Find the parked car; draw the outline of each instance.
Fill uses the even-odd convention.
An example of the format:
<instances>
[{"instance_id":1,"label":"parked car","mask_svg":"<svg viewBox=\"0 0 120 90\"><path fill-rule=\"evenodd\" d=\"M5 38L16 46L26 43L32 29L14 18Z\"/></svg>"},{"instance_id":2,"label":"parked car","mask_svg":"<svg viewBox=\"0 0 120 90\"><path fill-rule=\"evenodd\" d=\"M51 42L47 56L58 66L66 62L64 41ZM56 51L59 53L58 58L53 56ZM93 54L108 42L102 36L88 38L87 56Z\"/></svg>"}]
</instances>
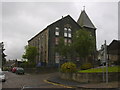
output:
<instances>
[{"instance_id":1,"label":"parked car","mask_svg":"<svg viewBox=\"0 0 120 90\"><path fill-rule=\"evenodd\" d=\"M16 74L24 74L24 69L20 67L19 66L16 70Z\"/></svg>"},{"instance_id":2,"label":"parked car","mask_svg":"<svg viewBox=\"0 0 120 90\"><path fill-rule=\"evenodd\" d=\"M12 70L13 74L14 72L15 74L17 67L13 67Z\"/></svg>"},{"instance_id":3,"label":"parked car","mask_svg":"<svg viewBox=\"0 0 120 90\"><path fill-rule=\"evenodd\" d=\"M6 77L4 73L2 73L4 72L0 70L0 83L1 81L4 82L6 81Z\"/></svg>"}]
</instances>

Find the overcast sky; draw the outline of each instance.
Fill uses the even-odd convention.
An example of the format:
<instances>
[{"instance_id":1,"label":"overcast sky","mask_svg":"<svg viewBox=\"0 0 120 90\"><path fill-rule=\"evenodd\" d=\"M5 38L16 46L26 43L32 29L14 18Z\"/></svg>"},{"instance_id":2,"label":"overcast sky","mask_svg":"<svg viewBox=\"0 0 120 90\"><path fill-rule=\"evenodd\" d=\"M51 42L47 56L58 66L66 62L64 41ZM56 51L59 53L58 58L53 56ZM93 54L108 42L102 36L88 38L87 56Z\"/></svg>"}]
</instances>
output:
<instances>
[{"instance_id":1,"label":"overcast sky","mask_svg":"<svg viewBox=\"0 0 120 90\"><path fill-rule=\"evenodd\" d=\"M85 4L85 8L86 12L93 23L97 29L96 31L97 39L97 48L100 49L102 43L103 44L105 39L106 41L107 39L107 44L109 44L111 43L113 39L118 39L118 3L116 2L33 2L2 2L2 14L1 13L0 16L2 15L2 38L0 41L3 41L5 45L5 52L7 55L7 59L20 59L24 51L24 46L27 45L27 41L30 39L42 30L47 26L52 23L62 18L62 16L65 16L69 14L75 21L77 21L81 12L82 9L83 11L83 7Z\"/></svg>"}]
</instances>

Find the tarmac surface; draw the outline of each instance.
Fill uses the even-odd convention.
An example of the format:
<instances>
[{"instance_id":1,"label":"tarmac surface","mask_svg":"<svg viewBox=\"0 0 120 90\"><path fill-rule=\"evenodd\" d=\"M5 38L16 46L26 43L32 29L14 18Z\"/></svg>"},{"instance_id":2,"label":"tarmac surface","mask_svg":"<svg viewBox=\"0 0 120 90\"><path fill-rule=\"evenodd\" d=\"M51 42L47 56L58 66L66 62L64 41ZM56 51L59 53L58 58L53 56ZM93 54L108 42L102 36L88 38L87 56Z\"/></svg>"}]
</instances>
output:
<instances>
[{"instance_id":1,"label":"tarmac surface","mask_svg":"<svg viewBox=\"0 0 120 90\"><path fill-rule=\"evenodd\" d=\"M10 89L15 88L21 88L25 87L36 88L64 88L62 86L54 85L50 83L45 82L44 80L45 80L49 77L55 76L58 74L56 73L39 74L29 74L25 73L25 75L20 75L10 72L5 72L6 76L6 81L2 83L2 88L12 88Z\"/></svg>"},{"instance_id":2,"label":"tarmac surface","mask_svg":"<svg viewBox=\"0 0 120 90\"><path fill-rule=\"evenodd\" d=\"M35 88L33 87L37 88L35 87L40 88L52 88L52 90L54 89L59 90L59 89L64 90L66 88L76 88L73 90L120 90L120 82L117 81L113 82L109 82L108 84L104 83L81 83L73 81L68 80L64 80L59 77L59 73L55 72L56 73L40 74L29 74L21 75L17 75L14 73L10 72L6 72L6 78L7 78L6 82L2 83L2 88L20 88L27 87L32 88L30 87Z\"/></svg>"}]
</instances>

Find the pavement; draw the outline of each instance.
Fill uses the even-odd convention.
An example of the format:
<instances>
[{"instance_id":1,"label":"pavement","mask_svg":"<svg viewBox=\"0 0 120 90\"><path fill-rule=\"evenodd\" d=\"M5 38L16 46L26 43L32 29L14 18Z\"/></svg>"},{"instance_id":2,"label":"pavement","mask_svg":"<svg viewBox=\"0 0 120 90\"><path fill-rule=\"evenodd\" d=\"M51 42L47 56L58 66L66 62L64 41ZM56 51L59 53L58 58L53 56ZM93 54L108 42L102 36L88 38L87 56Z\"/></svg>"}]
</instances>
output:
<instances>
[{"instance_id":1,"label":"pavement","mask_svg":"<svg viewBox=\"0 0 120 90\"><path fill-rule=\"evenodd\" d=\"M97 90L101 88L104 88L101 90L105 89L106 90L106 89L111 90L120 90L120 82L116 81L107 83L82 83L74 81L66 80L64 80L57 76L58 77L51 77L47 79L48 82L55 83L59 85L67 86L73 88L84 88L86 90L87 89L91 89L96 90L97 87Z\"/></svg>"}]
</instances>

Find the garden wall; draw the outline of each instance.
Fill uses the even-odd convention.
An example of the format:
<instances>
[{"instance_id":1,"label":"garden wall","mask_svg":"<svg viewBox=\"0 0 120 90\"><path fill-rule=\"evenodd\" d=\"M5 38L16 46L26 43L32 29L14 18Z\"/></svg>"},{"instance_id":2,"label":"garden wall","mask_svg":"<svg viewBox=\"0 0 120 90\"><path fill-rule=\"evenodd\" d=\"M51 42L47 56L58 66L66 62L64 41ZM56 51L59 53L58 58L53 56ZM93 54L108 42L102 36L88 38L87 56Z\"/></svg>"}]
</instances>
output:
<instances>
[{"instance_id":1,"label":"garden wall","mask_svg":"<svg viewBox=\"0 0 120 90\"><path fill-rule=\"evenodd\" d=\"M79 82L91 82L93 83L96 82L94 83L99 82L103 82L103 73L61 73L61 76L59 76L63 79L69 80L73 80ZM109 82L114 81L118 81L118 77L120 77L120 74L116 72L117 73L108 73L108 78ZM104 75L106 76L106 74ZM105 78L106 78L107 77L105 77Z\"/></svg>"},{"instance_id":2,"label":"garden wall","mask_svg":"<svg viewBox=\"0 0 120 90\"><path fill-rule=\"evenodd\" d=\"M27 73L47 73L56 72L57 70L57 68L24 68L26 74Z\"/></svg>"}]
</instances>

